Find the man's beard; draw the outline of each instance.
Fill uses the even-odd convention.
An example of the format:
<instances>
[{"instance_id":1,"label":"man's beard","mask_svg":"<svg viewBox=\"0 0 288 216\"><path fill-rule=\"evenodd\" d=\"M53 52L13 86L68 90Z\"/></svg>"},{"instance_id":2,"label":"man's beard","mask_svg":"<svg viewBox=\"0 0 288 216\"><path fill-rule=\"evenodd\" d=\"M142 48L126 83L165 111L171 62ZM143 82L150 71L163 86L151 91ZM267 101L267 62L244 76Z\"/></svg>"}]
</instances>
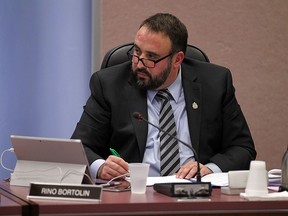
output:
<instances>
[{"instance_id":1,"label":"man's beard","mask_svg":"<svg viewBox=\"0 0 288 216\"><path fill-rule=\"evenodd\" d=\"M133 77L136 82L137 86L142 89L147 90L153 90L157 89L162 85L164 84L168 77L171 71L171 63L170 60L166 68L159 74L153 78L152 76L145 68L141 69L132 70ZM147 77L146 79L140 78L136 75L139 73L141 73L146 75Z\"/></svg>"}]
</instances>

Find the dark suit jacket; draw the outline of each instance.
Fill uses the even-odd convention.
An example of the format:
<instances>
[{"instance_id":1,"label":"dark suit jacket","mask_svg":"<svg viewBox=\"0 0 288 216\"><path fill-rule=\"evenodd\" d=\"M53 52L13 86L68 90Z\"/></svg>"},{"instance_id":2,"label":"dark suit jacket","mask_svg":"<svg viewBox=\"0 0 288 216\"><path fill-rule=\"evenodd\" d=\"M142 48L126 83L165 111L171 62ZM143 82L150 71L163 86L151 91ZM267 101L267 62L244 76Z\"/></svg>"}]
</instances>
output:
<instances>
[{"instance_id":1,"label":"dark suit jacket","mask_svg":"<svg viewBox=\"0 0 288 216\"><path fill-rule=\"evenodd\" d=\"M198 153L199 161L204 164L212 162L219 166L223 173L230 170L249 169L250 160L255 159L256 153L251 135L245 119L235 97L231 74L228 69L215 65L191 60L182 64L182 78L188 118L189 129L193 146ZM140 90L131 78L131 63L128 62L96 72L92 76L90 82L91 95L88 100L80 120L71 138L81 139L84 145L88 160L90 164L95 160L101 158L106 159L110 154L109 147L116 149L124 160L128 162L142 162L145 149L148 127L146 123L133 118L133 112L138 111L147 119L147 104L146 91ZM192 105L195 101L198 105L198 109L193 109Z\"/></svg>"}]
</instances>

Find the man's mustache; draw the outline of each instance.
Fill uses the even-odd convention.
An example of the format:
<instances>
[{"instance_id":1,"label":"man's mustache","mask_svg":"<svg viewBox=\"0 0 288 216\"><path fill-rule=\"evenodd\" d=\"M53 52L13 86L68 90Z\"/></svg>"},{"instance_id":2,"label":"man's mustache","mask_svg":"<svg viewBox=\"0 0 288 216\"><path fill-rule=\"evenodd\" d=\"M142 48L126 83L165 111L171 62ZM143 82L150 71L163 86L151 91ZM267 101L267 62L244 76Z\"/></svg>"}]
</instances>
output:
<instances>
[{"instance_id":1,"label":"man's mustache","mask_svg":"<svg viewBox=\"0 0 288 216\"><path fill-rule=\"evenodd\" d=\"M137 69L134 71L136 75L139 73L140 73L144 74L150 78L152 78L150 73L145 69Z\"/></svg>"}]
</instances>

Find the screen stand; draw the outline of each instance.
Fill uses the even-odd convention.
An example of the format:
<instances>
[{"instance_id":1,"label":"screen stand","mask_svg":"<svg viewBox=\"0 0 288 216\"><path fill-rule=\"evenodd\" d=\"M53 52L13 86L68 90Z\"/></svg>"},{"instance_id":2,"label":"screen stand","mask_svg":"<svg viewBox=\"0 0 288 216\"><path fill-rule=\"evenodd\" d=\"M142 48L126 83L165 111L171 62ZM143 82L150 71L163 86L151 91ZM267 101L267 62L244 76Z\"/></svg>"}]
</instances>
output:
<instances>
[{"instance_id":1,"label":"screen stand","mask_svg":"<svg viewBox=\"0 0 288 216\"><path fill-rule=\"evenodd\" d=\"M83 180L84 174L86 169L86 165L80 164L59 163L49 162L32 161L22 160L18 160L15 167L14 171L11 175L10 184L20 186L29 186L31 182L47 183L70 184L81 184Z\"/></svg>"}]
</instances>

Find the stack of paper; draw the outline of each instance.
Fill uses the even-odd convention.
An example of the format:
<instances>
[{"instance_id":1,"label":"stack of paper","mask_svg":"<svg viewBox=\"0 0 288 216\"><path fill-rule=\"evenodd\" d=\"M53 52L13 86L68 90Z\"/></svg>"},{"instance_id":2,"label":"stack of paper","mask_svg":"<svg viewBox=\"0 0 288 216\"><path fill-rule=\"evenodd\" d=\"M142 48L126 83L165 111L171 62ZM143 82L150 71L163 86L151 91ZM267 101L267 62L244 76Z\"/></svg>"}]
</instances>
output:
<instances>
[{"instance_id":1,"label":"stack of paper","mask_svg":"<svg viewBox=\"0 0 288 216\"><path fill-rule=\"evenodd\" d=\"M281 182L281 169L273 169L268 172L269 182L269 186L280 186Z\"/></svg>"},{"instance_id":2,"label":"stack of paper","mask_svg":"<svg viewBox=\"0 0 288 216\"><path fill-rule=\"evenodd\" d=\"M212 186L219 187L225 187L229 185L228 178L228 173L226 172L224 173L213 173L202 177L202 182L211 182ZM157 183L176 183L191 182L195 182L196 180L195 178L189 179L180 179L175 177L177 176L173 175L172 176L154 177L148 177L147 182L147 186L152 186ZM279 187L281 183L281 170L279 169L273 169L268 172L269 185L268 183L269 187Z\"/></svg>"}]
</instances>

